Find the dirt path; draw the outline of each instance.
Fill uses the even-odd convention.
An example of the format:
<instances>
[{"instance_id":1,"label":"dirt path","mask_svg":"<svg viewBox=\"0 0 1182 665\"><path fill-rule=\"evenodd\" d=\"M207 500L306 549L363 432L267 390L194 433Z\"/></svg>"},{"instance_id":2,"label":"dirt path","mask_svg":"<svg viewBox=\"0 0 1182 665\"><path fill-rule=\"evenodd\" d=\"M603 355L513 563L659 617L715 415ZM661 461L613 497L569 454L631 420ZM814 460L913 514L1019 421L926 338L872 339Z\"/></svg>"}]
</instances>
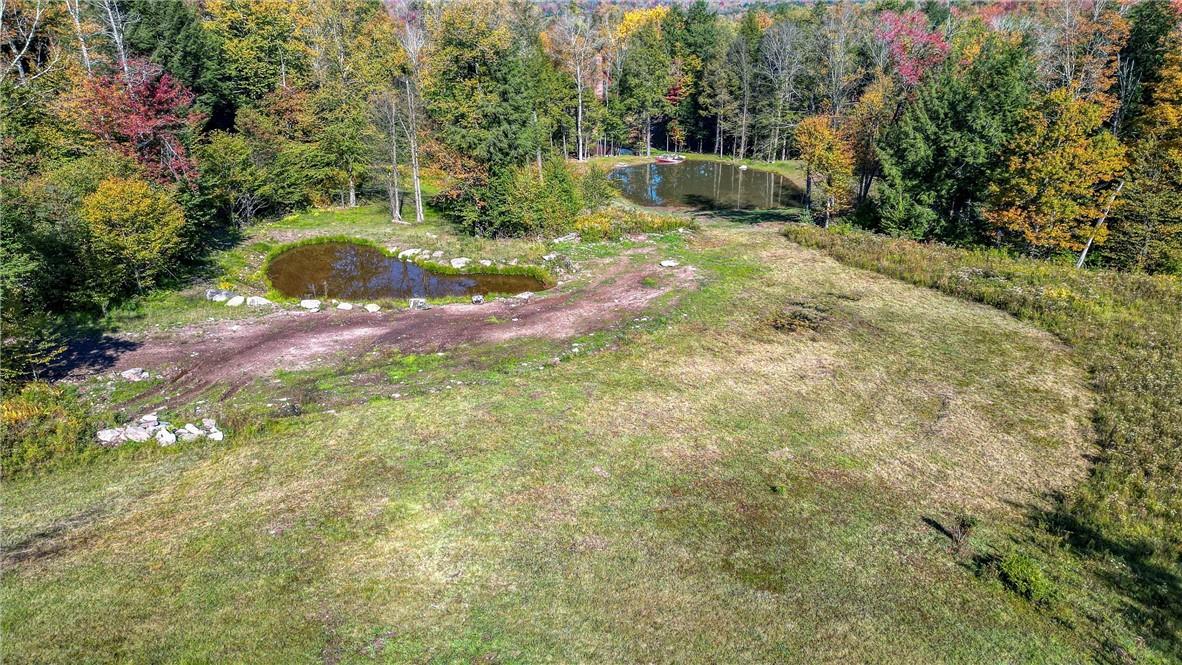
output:
<instances>
[{"instance_id":1,"label":"dirt path","mask_svg":"<svg viewBox=\"0 0 1182 665\"><path fill-rule=\"evenodd\" d=\"M201 324L154 334L131 341L107 337L106 344L117 349L102 371L142 367L165 378L161 385L138 399L172 405L182 404L215 385L225 386L224 399L256 379L280 369L300 369L341 354L353 357L379 347L410 353L442 350L464 344L494 342L523 337L563 339L610 326L639 311L664 294L694 284L696 271L691 267L661 268L655 257L641 265L625 260L596 267L589 283L569 291L538 294L526 302L508 298L479 305L452 304L421 311L398 310L373 314L359 308L349 311L329 309L317 313L287 310L252 319ZM93 374L97 370L77 368L70 375L77 380ZM645 277L657 277L657 286L646 286Z\"/></svg>"}]
</instances>

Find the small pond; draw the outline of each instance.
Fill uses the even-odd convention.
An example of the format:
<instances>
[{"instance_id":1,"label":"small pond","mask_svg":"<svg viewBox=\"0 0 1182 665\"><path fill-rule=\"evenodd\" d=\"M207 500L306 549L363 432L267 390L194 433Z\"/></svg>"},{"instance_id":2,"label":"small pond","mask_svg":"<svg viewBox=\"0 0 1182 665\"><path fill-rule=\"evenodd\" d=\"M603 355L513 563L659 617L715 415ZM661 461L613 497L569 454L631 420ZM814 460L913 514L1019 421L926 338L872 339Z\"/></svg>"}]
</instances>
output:
<instances>
[{"instance_id":1,"label":"small pond","mask_svg":"<svg viewBox=\"0 0 1182 665\"><path fill-rule=\"evenodd\" d=\"M533 277L522 275L481 274L447 275L436 274L412 262L401 260L373 247L345 242L333 242L300 246L284 252L271 261L267 273L273 287L286 296L296 298L308 297L365 300L482 295L493 293L515 294L526 291L538 291L547 288L544 283Z\"/></svg>"},{"instance_id":2,"label":"small pond","mask_svg":"<svg viewBox=\"0 0 1182 665\"><path fill-rule=\"evenodd\" d=\"M801 190L788 178L771 172L752 169L742 170L735 164L701 160L687 160L677 164L644 164L620 167L611 171L610 176L627 200L643 206L684 207L719 210L742 209L776 209L801 205Z\"/></svg>"}]
</instances>

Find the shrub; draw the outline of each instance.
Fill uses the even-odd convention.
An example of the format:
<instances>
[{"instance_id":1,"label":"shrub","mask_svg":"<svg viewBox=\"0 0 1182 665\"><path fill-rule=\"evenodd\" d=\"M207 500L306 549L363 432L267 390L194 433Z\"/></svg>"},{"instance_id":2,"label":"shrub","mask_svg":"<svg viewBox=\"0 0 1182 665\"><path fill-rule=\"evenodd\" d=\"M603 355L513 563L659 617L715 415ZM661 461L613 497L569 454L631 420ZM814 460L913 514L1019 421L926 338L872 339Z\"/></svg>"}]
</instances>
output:
<instances>
[{"instance_id":1,"label":"shrub","mask_svg":"<svg viewBox=\"0 0 1182 665\"><path fill-rule=\"evenodd\" d=\"M24 385L19 393L5 397L0 410L0 475L7 478L63 464L77 459L94 447L88 446L89 437L97 424L88 416L89 410L80 403L74 389L42 382L31 382Z\"/></svg>"},{"instance_id":2,"label":"shrub","mask_svg":"<svg viewBox=\"0 0 1182 665\"><path fill-rule=\"evenodd\" d=\"M608 204L615 197L615 189L608 176L607 171L595 165L590 165L582 175L580 186L585 207L590 210L595 210Z\"/></svg>"},{"instance_id":3,"label":"shrub","mask_svg":"<svg viewBox=\"0 0 1182 665\"><path fill-rule=\"evenodd\" d=\"M618 231L613 223L613 217L610 213L602 211L583 215L576 219L574 226L574 230L579 233L582 239L590 241L598 241L618 237Z\"/></svg>"},{"instance_id":4,"label":"shrub","mask_svg":"<svg viewBox=\"0 0 1182 665\"><path fill-rule=\"evenodd\" d=\"M445 208L468 233L488 237L553 236L574 229L579 213L601 208L612 196L611 186L602 170L593 168L578 178L562 160L555 158L544 162L540 175L535 165L501 168L484 177L472 177L455 189L436 196L435 203Z\"/></svg>"},{"instance_id":5,"label":"shrub","mask_svg":"<svg viewBox=\"0 0 1182 665\"><path fill-rule=\"evenodd\" d=\"M1039 604L1046 604L1052 601L1056 592L1055 586L1035 560L1024 554L1017 552L1011 552L1002 558L998 565L998 573L1001 580L1008 588L1032 602Z\"/></svg>"},{"instance_id":6,"label":"shrub","mask_svg":"<svg viewBox=\"0 0 1182 665\"><path fill-rule=\"evenodd\" d=\"M185 221L183 210L167 192L152 188L145 180L137 178L109 178L100 183L97 190L83 199L81 213L90 235L89 259L93 264L91 274L97 278L94 284L94 295L104 309L110 301L132 290L142 292L153 285L158 274L164 270L176 249Z\"/></svg>"},{"instance_id":7,"label":"shrub","mask_svg":"<svg viewBox=\"0 0 1182 665\"><path fill-rule=\"evenodd\" d=\"M679 216L659 214L619 208L615 208L582 215L576 219L573 227L585 240L594 241L610 239L617 239L626 234L633 233L666 233L680 228L693 227L692 223Z\"/></svg>"}]
</instances>

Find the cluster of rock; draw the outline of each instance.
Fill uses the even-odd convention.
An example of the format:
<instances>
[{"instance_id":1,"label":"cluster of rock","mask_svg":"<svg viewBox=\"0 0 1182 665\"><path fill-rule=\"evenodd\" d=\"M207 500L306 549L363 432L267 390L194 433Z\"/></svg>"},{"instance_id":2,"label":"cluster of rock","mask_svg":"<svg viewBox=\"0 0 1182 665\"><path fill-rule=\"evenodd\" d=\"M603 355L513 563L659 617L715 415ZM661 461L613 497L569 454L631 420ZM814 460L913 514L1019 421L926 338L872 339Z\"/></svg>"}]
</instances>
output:
<instances>
[{"instance_id":1,"label":"cluster of rock","mask_svg":"<svg viewBox=\"0 0 1182 665\"><path fill-rule=\"evenodd\" d=\"M346 311L352 310L356 307L360 307L371 313L376 313L381 310L381 306L374 303L368 303L364 305L355 305L352 303L334 300L336 309ZM321 300L315 299L304 299L299 302L299 306L303 309L313 313L321 310L323 304Z\"/></svg>"},{"instance_id":2,"label":"cluster of rock","mask_svg":"<svg viewBox=\"0 0 1182 665\"><path fill-rule=\"evenodd\" d=\"M213 302L219 302L223 303L227 306L236 307L244 305L251 306L266 306L273 305L272 301L260 296L244 296L235 294L229 291L217 289L206 289L206 299Z\"/></svg>"},{"instance_id":3,"label":"cluster of rock","mask_svg":"<svg viewBox=\"0 0 1182 665\"><path fill-rule=\"evenodd\" d=\"M200 427L190 422L181 427L173 427L170 423L159 420L157 414L151 413L140 417L137 421L118 427L100 430L96 434L99 445L108 448L114 448L128 442L143 442L154 438L160 446L172 445L178 441L185 442L206 438L216 441L224 440L224 435L212 418L203 418Z\"/></svg>"}]
</instances>

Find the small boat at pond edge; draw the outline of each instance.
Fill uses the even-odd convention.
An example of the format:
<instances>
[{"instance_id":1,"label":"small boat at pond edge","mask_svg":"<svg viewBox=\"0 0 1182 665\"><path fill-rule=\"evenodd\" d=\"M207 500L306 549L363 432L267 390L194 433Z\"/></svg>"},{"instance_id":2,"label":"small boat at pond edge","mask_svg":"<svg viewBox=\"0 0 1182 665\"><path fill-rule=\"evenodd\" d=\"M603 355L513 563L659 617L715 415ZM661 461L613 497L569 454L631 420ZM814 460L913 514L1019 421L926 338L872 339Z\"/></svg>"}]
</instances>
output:
<instances>
[{"instance_id":1,"label":"small boat at pond edge","mask_svg":"<svg viewBox=\"0 0 1182 665\"><path fill-rule=\"evenodd\" d=\"M664 155L656 157L656 162L660 164L679 164L685 160L684 156L673 154L675 155Z\"/></svg>"}]
</instances>

